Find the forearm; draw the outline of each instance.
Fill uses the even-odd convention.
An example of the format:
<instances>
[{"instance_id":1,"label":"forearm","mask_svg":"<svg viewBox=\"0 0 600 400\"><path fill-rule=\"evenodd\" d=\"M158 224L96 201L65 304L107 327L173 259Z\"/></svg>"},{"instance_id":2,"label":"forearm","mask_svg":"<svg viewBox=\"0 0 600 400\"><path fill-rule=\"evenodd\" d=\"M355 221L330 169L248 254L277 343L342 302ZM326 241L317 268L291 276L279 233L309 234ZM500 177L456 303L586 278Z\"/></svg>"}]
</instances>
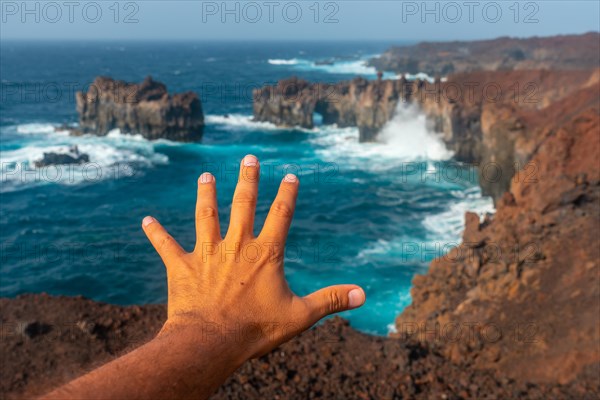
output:
<instances>
[{"instance_id":1,"label":"forearm","mask_svg":"<svg viewBox=\"0 0 600 400\"><path fill-rule=\"evenodd\" d=\"M163 399L178 398L188 398L203 399L209 397L249 356L240 352L239 344L225 343L218 339L202 337L202 330L186 328L185 330L160 334L153 340L133 351L75 380L43 397L45 399L66 399L77 398L96 399L119 398L136 399L159 398Z\"/></svg>"}]
</instances>

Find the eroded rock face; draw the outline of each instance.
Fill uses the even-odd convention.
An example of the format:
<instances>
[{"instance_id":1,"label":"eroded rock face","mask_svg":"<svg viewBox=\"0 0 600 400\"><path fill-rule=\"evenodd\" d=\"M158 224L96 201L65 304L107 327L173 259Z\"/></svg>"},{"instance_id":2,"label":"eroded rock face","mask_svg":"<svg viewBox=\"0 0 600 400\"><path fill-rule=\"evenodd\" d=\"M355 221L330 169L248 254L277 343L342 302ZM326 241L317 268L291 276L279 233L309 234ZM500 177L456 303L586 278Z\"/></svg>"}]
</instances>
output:
<instances>
[{"instance_id":1,"label":"eroded rock face","mask_svg":"<svg viewBox=\"0 0 600 400\"><path fill-rule=\"evenodd\" d=\"M455 160L476 165L479 173L479 181L483 194L491 196L496 202L509 189L513 175L520 169L528 168L525 173L533 173L533 166L528 167L538 139L534 132L540 122L534 117L538 111L583 88L599 83L600 69L581 71L549 71L543 70L521 71L482 71L452 75L446 82L433 84L426 83L411 97L412 101L417 102L435 132L440 132L447 147L454 152Z\"/></svg>"},{"instance_id":2,"label":"eroded rock face","mask_svg":"<svg viewBox=\"0 0 600 400\"><path fill-rule=\"evenodd\" d=\"M322 115L323 124L336 124L341 127L358 126L361 142L374 141L378 132L391 118L398 103L402 98L402 88L406 81L379 80L369 81L363 78L356 78L350 81L335 84L319 83L311 83L294 77L279 82L274 86L268 86L254 91L254 120L270 122L280 126L297 126L310 129L314 127L313 114L316 112Z\"/></svg>"},{"instance_id":3,"label":"eroded rock face","mask_svg":"<svg viewBox=\"0 0 600 400\"><path fill-rule=\"evenodd\" d=\"M378 57L370 60L370 64L380 70L414 74L424 72L431 76L445 76L455 73L487 70L491 71L508 70L559 69L567 70L596 68L600 63L600 34L593 32L587 34L528 38L524 39L504 37L491 40L442 42L425 42L409 46L393 47Z\"/></svg>"},{"instance_id":4,"label":"eroded rock face","mask_svg":"<svg viewBox=\"0 0 600 400\"><path fill-rule=\"evenodd\" d=\"M117 128L126 134L139 134L148 139L166 139L180 141L196 141L201 139L203 131L204 121L201 103L197 95L192 92L181 93L170 95L165 85L148 77L139 84L123 82L106 77L97 77L86 93L76 92L77 111L79 115L79 129L75 130L73 134L89 133L102 136Z\"/></svg>"},{"instance_id":5,"label":"eroded rock face","mask_svg":"<svg viewBox=\"0 0 600 400\"><path fill-rule=\"evenodd\" d=\"M434 345L452 362L461 365L468 363L479 369L493 368L512 379L540 383L572 384L583 374L596 380L600 369L600 316L597 299L600 295L600 250L598 245L600 212L600 169L597 164L600 151L600 71L486 71L452 75L447 82L433 84L416 82L408 85L408 92L396 83L376 83L382 87L398 87L398 99L418 104L434 130L441 133L444 141L460 161L496 166L501 172L500 178L479 177L482 188L496 199L497 213L481 222L476 214L467 214L463 243L432 263L428 274L414 277L411 304L397 320L398 335ZM344 110L345 115L355 116L349 94L357 84L342 83L334 86L341 94L339 103L325 102L329 123L336 122L337 114L328 110ZM359 93L370 93L369 99L362 98L362 104L373 110L378 101L373 90L362 89ZM500 96L484 90L485 86L500 88ZM464 96L451 96L448 90L458 87ZM466 88L473 83L480 87L470 95ZM366 86L374 86L376 82L366 82Z\"/></svg>"},{"instance_id":6,"label":"eroded rock face","mask_svg":"<svg viewBox=\"0 0 600 400\"><path fill-rule=\"evenodd\" d=\"M428 125L432 131L440 134L447 147L454 152L454 158L458 161L476 165L479 172L479 180L483 193L497 200L508 190L515 171L526 167L535 148L530 127L536 127L535 119L529 123L528 115L580 89L598 83L600 76L600 69L580 71L483 71L452 75L445 82L437 81L433 83L421 80L409 81L404 79L371 81L360 78L335 84L313 83L294 78L281 81L275 86L267 86L254 92L254 118L259 121L267 121L282 126L298 126L311 129L314 125L313 114L320 113L324 124L336 124L342 127L355 126L359 128L361 142L375 141L379 132L394 115L396 108L405 104L416 104L426 116Z\"/></svg>"},{"instance_id":7,"label":"eroded rock face","mask_svg":"<svg viewBox=\"0 0 600 400\"><path fill-rule=\"evenodd\" d=\"M600 250L598 246L600 211L600 170L598 166L600 119L599 83L580 89L540 110L522 110L500 115L499 121L506 121L505 117L523 121L525 134L484 128L492 136L508 135L516 153L525 151L536 172L522 170L512 178L510 189L498 200L496 216L481 223L475 215L467 213L463 243L448 254L433 261L427 274L414 277L411 294L413 301L397 320L399 335L440 345L445 356L459 364L469 359L476 368L493 368L512 378L538 382L571 383L582 370L595 371L596 379L600 362L600 315L598 309L600 262Z\"/></svg>"}]
</instances>

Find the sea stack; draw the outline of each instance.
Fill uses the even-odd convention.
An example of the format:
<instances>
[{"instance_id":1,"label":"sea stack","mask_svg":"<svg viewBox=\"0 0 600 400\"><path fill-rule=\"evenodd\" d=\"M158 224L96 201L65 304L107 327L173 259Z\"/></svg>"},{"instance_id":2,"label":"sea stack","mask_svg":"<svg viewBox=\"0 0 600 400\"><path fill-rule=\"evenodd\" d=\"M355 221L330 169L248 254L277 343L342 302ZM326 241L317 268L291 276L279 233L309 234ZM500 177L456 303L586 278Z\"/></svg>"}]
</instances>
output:
<instances>
[{"instance_id":1,"label":"sea stack","mask_svg":"<svg viewBox=\"0 0 600 400\"><path fill-rule=\"evenodd\" d=\"M201 102L196 93L190 91L169 95L166 85L149 77L139 84L121 81L102 76L96 78L87 92L76 92L77 111L79 115L79 128L73 131L73 134L92 134L103 136L112 130L117 128L124 134L139 134L148 139L166 139L187 142L200 140L203 132L204 120Z\"/></svg>"}]
</instances>

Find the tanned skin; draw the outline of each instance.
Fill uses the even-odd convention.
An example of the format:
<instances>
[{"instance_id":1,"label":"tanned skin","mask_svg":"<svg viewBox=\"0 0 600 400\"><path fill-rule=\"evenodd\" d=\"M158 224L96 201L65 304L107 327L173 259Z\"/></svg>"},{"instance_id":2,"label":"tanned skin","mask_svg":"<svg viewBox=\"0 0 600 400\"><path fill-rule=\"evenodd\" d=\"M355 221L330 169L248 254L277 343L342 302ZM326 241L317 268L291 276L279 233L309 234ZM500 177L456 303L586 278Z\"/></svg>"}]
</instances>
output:
<instances>
[{"instance_id":1,"label":"tanned skin","mask_svg":"<svg viewBox=\"0 0 600 400\"><path fill-rule=\"evenodd\" d=\"M44 399L206 399L237 369L246 361L266 353L307 329L327 315L361 306L365 300L365 292L356 285L349 284L326 287L304 297L297 296L290 290L284 275L284 246L294 211L299 184L297 176L288 174L282 181L261 233L254 237L254 221L260 166L256 157L249 155L241 161L239 178L233 199L229 228L223 240L221 235L217 209L215 177L207 172L199 177L195 218L197 239L195 249L188 253L172 238L156 219L147 216L142 223L143 229L165 264L168 282L168 319L156 337L141 347L47 394Z\"/></svg>"}]
</instances>

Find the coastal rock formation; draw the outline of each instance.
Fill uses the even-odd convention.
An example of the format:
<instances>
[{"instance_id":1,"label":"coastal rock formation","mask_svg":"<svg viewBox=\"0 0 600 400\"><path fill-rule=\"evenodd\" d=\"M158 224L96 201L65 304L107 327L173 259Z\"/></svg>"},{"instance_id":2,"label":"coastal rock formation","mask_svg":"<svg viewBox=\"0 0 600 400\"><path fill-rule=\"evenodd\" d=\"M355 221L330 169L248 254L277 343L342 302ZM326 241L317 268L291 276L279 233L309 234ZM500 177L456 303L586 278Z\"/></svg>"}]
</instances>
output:
<instances>
[{"instance_id":1,"label":"coastal rock formation","mask_svg":"<svg viewBox=\"0 0 600 400\"><path fill-rule=\"evenodd\" d=\"M81 164L89 162L89 155L84 153L80 153L77 146L72 146L74 147L70 148L68 153L56 153L58 152L43 153L43 158L34 162L35 167L40 168L55 165Z\"/></svg>"},{"instance_id":2,"label":"coastal rock formation","mask_svg":"<svg viewBox=\"0 0 600 400\"><path fill-rule=\"evenodd\" d=\"M600 69L571 71L483 71L453 75L443 82L439 80L433 83L422 80L409 81L405 79L371 81L361 78L334 84L312 83L295 78L280 81L277 85L264 87L254 91L254 118L258 121L266 121L282 126L314 127L313 114L321 114L323 124L336 124L341 127L355 126L359 128L361 142L375 141L379 132L394 115L397 107L414 103L425 114L431 131L438 133L448 148L453 151L455 160L476 165L483 193L497 200L507 191L514 173L527 165L534 149L530 126L526 113L541 109L581 88L588 87L600 81Z\"/></svg>"},{"instance_id":3,"label":"coastal rock formation","mask_svg":"<svg viewBox=\"0 0 600 400\"><path fill-rule=\"evenodd\" d=\"M553 103L562 99L583 88L591 87L600 81L600 69L575 71L548 71L544 70L520 71L483 71L452 75L445 82L425 83L411 97L411 101L417 103L426 116L432 131L438 132L448 148L454 152L454 158L458 161L476 165L479 173L479 181L483 194L489 195L497 202L508 189L515 171L525 168L531 173L534 166L528 166L536 146L537 137L534 131L540 122L531 116Z\"/></svg>"},{"instance_id":4,"label":"coastal rock formation","mask_svg":"<svg viewBox=\"0 0 600 400\"><path fill-rule=\"evenodd\" d=\"M432 76L446 76L453 73L477 71L552 69L556 70L591 69L600 66L600 33L591 32L586 34L545 37L519 38L501 37L493 40L440 42L425 42L414 45L393 47L378 57L370 60L369 64L380 70L414 74L422 72Z\"/></svg>"},{"instance_id":5,"label":"coastal rock formation","mask_svg":"<svg viewBox=\"0 0 600 400\"><path fill-rule=\"evenodd\" d=\"M260 89L255 104L255 118L284 125L313 126L312 112L321 113L324 122L359 127L362 140L371 140L403 100L418 104L435 130L461 161L498 166L503 173L501 179L488 179L482 170L480 184L497 199L497 213L481 222L477 214L467 212L463 242L444 256L433 261L427 274L414 277L411 305L397 318L395 339L360 334L339 318L332 319L244 366L222 386L214 398L336 398L461 398L596 399L600 394L600 251L598 247L600 211L600 139L600 71L486 71L451 75L446 82L368 81L359 79L333 85L307 83L296 79L297 89L280 86ZM32 398L147 341L160 329L166 317L165 305L120 307L96 302L79 297L57 297L40 294L0 300L1 333L0 398ZM501 97L482 89L486 87L502 91ZM478 83L470 97L468 87ZM453 89L464 95L455 97Z\"/></svg>"},{"instance_id":6,"label":"coastal rock formation","mask_svg":"<svg viewBox=\"0 0 600 400\"><path fill-rule=\"evenodd\" d=\"M148 139L157 139L161 138L178 141L196 141L201 139L203 131L204 121L201 103L197 95L192 92L181 93L170 95L165 85L148 77L142 82L138 84L115 80L108 77L97 77L87 92L76 92L77 111L79 115L79 127L71 133L80 134L88 133L102 136L117 128L124 134L139 134Z\"/></svg>"},{"instance_id":7,"label":"coastal rock formation","mask_svg":"<svg viewBox=\"0 0 600 400\"><path fill-rule=\"evenodd\" d=\"M336 84L318 83L310 83L304 80L293 77L279 82L273 86L268 86L254 90L253 96L254 120L270 122L280 126L297 126L309 129L314 127L313 113L321 114L323 124L336 124L341 127L358 126L361 142L374 141L378 132L392 116L398 102L401 98L402 82L398 81L385 80L369 81L363 78L356 78L351 81L341 82Z\"/></svg>"},{"instance_id":8,"label":"coastal rock formation","mask_svg":"<svg viewBox=\"0 0 600 400\"><path fill-rule=\"evenodd\" d=\"M444 256L433 261L427 273L413 279L412 303L397 320L398 336L439 344L444 355L457 364L468 361L476 368L494 368L504 376L536 382L573 382L580 373L587 373L597 381L600 370L600 319L598 299L600 295L600 250L598 246L600 211L600 169L597 164L600 151L600 83L580 89L541 109L517 112L510 118L523 121L528 135L513 138L517 154L525 150L534 169L520 171L512 178L510 190L497 202L497 214L481 223L476 215L467 213L463 243Z\"/></svg>"},{"instance_id":9,"label":"coastal rock formation","mask_svg":"<svg viewBox=\"0 0 600 400\"><path fill-rule=\"evenodd\" d=\"M367 335L356 331L339 317L327 321L263 356L245 363L219 390L212 399L295 399L318 398L330 399L463 398L513 398L522 397L530 399L563 398L593 398L600 390L598 381L583 374L579 380L566 384L538 384L506 377L493 370L474 369L469 363L455 364L444 357L434 345L411 340L405 341ZM95 302L81 297L57 297L40 294L20 296L14 299L0 299L0 315L3 339L0 346L3 361L0 365L0 397L4 399L31 398L44 393L146 342L158 332L166 317L166 305L152 305L123 307Z\"/></svg>"}]
</instances>

